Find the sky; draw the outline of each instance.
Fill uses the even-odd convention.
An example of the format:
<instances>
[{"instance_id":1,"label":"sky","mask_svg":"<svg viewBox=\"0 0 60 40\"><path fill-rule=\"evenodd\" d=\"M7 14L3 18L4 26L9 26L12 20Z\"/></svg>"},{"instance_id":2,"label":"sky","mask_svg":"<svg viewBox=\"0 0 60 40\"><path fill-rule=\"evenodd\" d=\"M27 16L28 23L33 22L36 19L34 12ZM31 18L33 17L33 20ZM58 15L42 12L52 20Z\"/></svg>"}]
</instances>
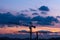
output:
<instances>
[{"instance_id":1,"label":"sky","mask_svg":"<svg viewBox=\"0 0 60 40\"><path fill-rule=\"evenodd\" d=\"M20 12L22 10L29 10L29 8L37 10L39 10L37 9L44 5L45 6L47 6L50 10L48 13L48 15L56 17L56 16L60 16L60 0L0 0L0 11L6 11L6 10L10 11L14 11L15 13L15 11ZM7 27L0 28L0 34L13 33L17 32L16 33L19 31L24 30L29 31L29 28L25 27L20 27L22 26L16 27L9 27L5 26ZM47 30L53 32L60 32L59 28L60 29L59 25L60 27L60 23L57 24L53 26L47 27L45 27L41 26L43 27L40 26L34 29L33 27L33 32L39 31L43 29L43 30ZM32 11L28 12L29 13ZM14 14L14 13L13 12L13 14Z\"/></svg>"},{"instance_id":2,"label":"sky","mask_svg":"<svg viewBox=\"0 0 60 40\"><path fill-rule=\"evenodd\" d=\"M11 10L16 11L24 10L28 10L29 8L36 9L36 11L39 7L44 5L49 7L50 10L49 15L58 16L60 16L60 0L0 0L0 9L4 9L6 12L6 10L10 10L11 12Z\"/></svg>"},{"instance_id":3,"label":"sky","mask_svg":"<svg viewBox=\"0 0 60 40\"><path fill-rule=\"evenodd\" d=\"M59 0L0 0L0 7L3 8L14 10L26 9L31 8L35 8L33 9L40 7L41 5L45 5L51 8L56 9L60 9L59 6L60 8L59 2L60 4Z\"/></svg>"},{"instance_id":4,"label":"sky","mask_svg":"<svg viewBox=\"0 0 60 40\"><path fill-rule=\"evenodd\" d=\"M0 28L0 34L18 34L19 32L17 31L21 31L24 30L28 32L29 32L30 29L28 27L24 26L17 27L15 26L13 27L8 27ZM47 31L56 32L60 32L60 28L57 26L51 27L53 26L49 27L44 26L46 27L38 26L36 28L32 28L32 32L41 31ZM8 30L8 31L7 32L7 30Z\"/></svg>"}]
</instances>

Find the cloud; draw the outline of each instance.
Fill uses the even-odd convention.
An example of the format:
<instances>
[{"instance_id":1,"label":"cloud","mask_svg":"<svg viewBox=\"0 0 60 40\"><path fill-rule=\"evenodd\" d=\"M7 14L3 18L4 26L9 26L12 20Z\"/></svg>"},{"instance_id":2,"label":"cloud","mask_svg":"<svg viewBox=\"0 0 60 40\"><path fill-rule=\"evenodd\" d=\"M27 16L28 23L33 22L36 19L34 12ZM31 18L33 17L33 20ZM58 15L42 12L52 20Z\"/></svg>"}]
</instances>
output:
<instances>
[{"instance_id":1,"label":"cloud","mask_svg":"<svg viewBox=\"0 0 60 40\"><path fill-rule=\"evenodd\" d=\"M41 16L36 16L31 19L32 18L23 14L20 14L15 16L10 13L11 12L8 12L3 14L1 12L0 15L0 25L3 24L1 25L6 25L10 26L17 25L29 26L29 25L32 19L32 21L37 21L37 24L45 26L43 25L54 25L50 23L54 22L56 23L60 22L55 18L52 16L43 17Z\"/></svg>"},{"instance_id":2,"label":"cloud","mask_svg":"<svg viewBox=\"0 0 60 40\"><path fill-rule=\"evenodd\" d=\"M19 25L27 26L31 20L28 16L27 18L25 14L20 14L15 16L13 15L9 12L5 13L0 13L0 25L8 25L8 26ZM20 21L21 21L21 22L20 23ZM22 25L22 23L23 23L23 24ZM12 24L13 24L14 25L12 25Z\"/></svg>"},{"instance_id":3,"label":"cloud","mask_svg":"<svg viewBox=\"0 0 60 40\"><path fill-rule=\"evenodd\" d=\"M33 21L37 21L37 24L42 25L55 25L51 23L53 22L58 23L59 22L58 19L55 18L51 16L44 17L40 16L35 16L37 17L33 17L32 20Z\"/></svg>"},{"instance_id":4,"label":"cloud","mask_svg":"<svg viewBox=\"0 0 60 40\"><path fill-rule=\"evenodd\" d=\"M0 24L18 24L18 18L17 20L16 16L13 15L9 12L2 14L1 12L0 15Z\"/></svg>"},{"instance_id":5,"label":"cloud","mask_svg":"<svg viewBox=\"0 0 60 40\"><path fill-rule=\"evenodd\" d=\"M49 8L46 6L42 6L38 9L41 11L49 11Z\"/></svg>"},{"instance_id":6,"label":"cloud","mask_svg":"<svg viewBox=\"0 0 60 40\"><path fill-rule=\"evenodd\" d=\"M31 10L29 11L37 11L34 9L28 8Z\"/></svg>"},{"instance_id":7,"label":"cloud","mask_svg":"<svg viewBox=\"0 0 60 40\"><path fill-rule=\"evenodd\" d=\"M29 32L25 30L22 30L17 32L21 33L29 33Z\"/></svg>"},{"instance_id":8,"label":"cloud","mask_svg":"<svg viewBox=\"0 0 60 40\"><path fill-rule=\"evenodd\" d=\"M57 18L60 18L60 16L57 16Z\"/></svg>"},{"instance_id":9,"label":"cloud","mask_svg":"<svg viewBox=\"0 0 60 40\"><path fill-rule=\"evenodd\" d=\"M32 15L40 15L37 13L32 13Z\"/></svg>"},{"instance_id":10,"label":"cloud","mask_svg":"<svg viewBox=\"0 0 60 40\"><path fill-rule=\"evenodd\" d=\"M41 10L41 14L48 14L46 13L50 11L50 9L46 6L40 6L42 7L38 8L40 12Z\"/></svg>"},{"instance_id":11,"label":"cloud","mask_svg":"<svg viewBox=\"0 0 60 40\"><path fill-rule=\"evenodd\" d=\"M37 32L44 33L51 33L51 31L41 30Z\"/></svg>"},{"instance_id":12,"label":"cloud","mask_svg":"<svg viewBox=\"0 0 60 40\"><path fill-rule=\"evenodd\" d=\"M49 16L45 17L39 16L38 12L37 14L36 11L38 11L34 9L30 9L30 12L35 11L34 13L31 14L35 17L33 17L31 20L31 17L26 15L26 13L25 15L23 10L22 13L15 16L10 13L11 12L4 13L0 13L0 26L1 24L4 25L14 26L12 25L10 24L18 25L29 26L29 25L32 19L32 21L37 21L37 24L45 26L46 25L53 25L52 22L58 23L59 22L58 19L54 18L53 16ZM46 6L42 6L38 9L43 12L40 13L46 14L46 12L44 11L48 11L47 12L51 10ZM25 12L28 12L28 10L25 10ZM33 15L37 15L38 16L35 16ZM45 15L44 14L44 16L45 16Z\"/></svg>"}]
</instances>

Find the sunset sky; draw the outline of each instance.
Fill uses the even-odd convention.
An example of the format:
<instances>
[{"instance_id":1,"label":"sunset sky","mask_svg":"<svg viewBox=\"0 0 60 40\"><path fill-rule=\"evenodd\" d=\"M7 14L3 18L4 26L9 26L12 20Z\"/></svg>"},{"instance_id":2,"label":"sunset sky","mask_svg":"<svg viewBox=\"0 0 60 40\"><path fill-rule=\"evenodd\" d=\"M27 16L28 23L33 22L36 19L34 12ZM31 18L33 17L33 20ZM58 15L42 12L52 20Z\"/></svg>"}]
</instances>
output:
<instances>
[{"instance_id":1,"label":"sunset sky","mask_svg":"<svg viewBox=\"0 0 60 40\"><path fill-rule=\"evenodd\" d=\"M20 12L22 10L28 10L29 12L28 12L24 12L26 13L31 16L32 15L30 15L32 11L30 11L29 11L30 9L30 8L38 11L36 12L39 13L38 7L39 8L42 6L47 6L49 9L50 10L47 15L50 16L51 16L55 17L60 16L60 0L0 0L0 13L1 11L3 12L7 11L6 12L10 11L8 12L14 11L12 14L16 14L14 12ZM29 31L29 28L24 26L23 27L21 26L15 27L17 26L12 27L9 27L5 26L6 27L0 28L0 34L13 33L18 33L18 31L24 30ZM47 30L53 32L60 32L60 23L55 23L55 25L53 26L36 26L35 30L33 27L33 32L43 30ZM44 16L45 16L45 15L44 14Z\"/></svg>"}]
</instances>

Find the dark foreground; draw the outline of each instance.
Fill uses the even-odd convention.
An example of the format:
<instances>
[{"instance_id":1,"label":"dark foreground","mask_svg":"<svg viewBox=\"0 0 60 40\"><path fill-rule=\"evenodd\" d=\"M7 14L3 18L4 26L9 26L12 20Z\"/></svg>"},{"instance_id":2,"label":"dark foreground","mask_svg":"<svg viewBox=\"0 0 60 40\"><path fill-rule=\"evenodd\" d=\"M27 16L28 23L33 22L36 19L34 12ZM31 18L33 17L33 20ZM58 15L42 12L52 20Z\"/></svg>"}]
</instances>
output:
<instances>
[{"instance_id":1,"label":"dark foreground","mask_svg":"<svg viewBox=\"0 0 60 40\"><path fill-rule=\"evenodd\" d=\"M22 39L16 38L12 38L4 37L0 37L0 40L29 40L29 38ZM59 38L55 38L45 39L37 39L40 40L60 40L60 36ZM38 40L35 38L33 39L31 40Z\"/></svg>"}]
</instances>

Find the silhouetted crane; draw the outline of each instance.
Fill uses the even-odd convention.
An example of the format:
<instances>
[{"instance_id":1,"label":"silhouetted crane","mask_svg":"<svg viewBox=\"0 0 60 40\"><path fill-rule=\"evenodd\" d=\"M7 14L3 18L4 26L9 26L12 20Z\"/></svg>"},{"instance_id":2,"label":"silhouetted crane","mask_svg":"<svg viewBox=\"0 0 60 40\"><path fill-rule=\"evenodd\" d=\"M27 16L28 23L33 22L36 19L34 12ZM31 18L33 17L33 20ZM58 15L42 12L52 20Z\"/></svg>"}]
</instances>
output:
<instances>
[{"instance_id":1,"label":"silhouetted crane","mask_svg":"<svg viewBox=\"0 0 60 40\"><path fill-rule=\"evenodd\" d=\"M32 28L37 28L31 24L33 23L31 21L29 26L30 32L30 40L32 40Z\"/></svg>"}]
</instances>

